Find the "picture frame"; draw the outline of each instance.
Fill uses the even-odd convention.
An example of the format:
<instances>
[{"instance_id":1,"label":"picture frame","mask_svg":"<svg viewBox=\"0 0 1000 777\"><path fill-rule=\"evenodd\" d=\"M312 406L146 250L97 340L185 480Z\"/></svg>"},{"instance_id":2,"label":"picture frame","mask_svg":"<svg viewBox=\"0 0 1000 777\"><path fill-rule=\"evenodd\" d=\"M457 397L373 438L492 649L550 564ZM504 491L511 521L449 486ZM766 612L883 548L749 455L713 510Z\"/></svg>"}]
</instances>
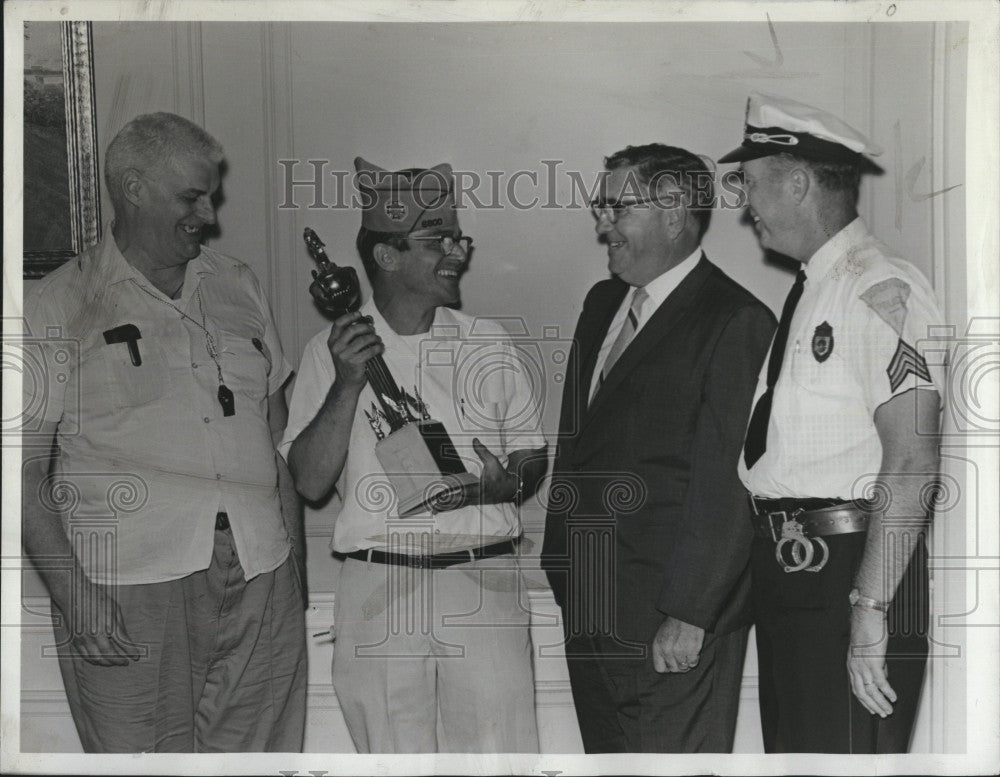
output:
<instances>
[{"instance_id":1,"label":"picture frame","mask_svg":"<svg viewBox=\"0 0 1000 777\"><path fill-rule=\"evenodd\" d=\"M24 279L37 279L100 240L100 199L91 23L83 21L65 22L26 22L24 79L23 274Z\"/></svg>"}]
</instances>

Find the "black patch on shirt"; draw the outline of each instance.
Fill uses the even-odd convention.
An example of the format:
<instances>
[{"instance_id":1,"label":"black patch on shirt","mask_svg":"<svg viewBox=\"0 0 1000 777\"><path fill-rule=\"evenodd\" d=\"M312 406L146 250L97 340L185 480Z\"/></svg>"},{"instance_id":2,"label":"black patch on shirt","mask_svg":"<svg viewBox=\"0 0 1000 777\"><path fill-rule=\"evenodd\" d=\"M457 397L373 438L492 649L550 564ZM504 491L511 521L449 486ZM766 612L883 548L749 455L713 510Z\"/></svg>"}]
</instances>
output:
<instances>
[{"instance_id":1,"label":"black patch on shirt","mask_svg":"<svg viewBox=\"0 0 1000 777\"><path fill-rule=\"evenodd\" d=\"M826 320L815 328L811 346L812 352L816 360L821 363L825 361L832 353L834 345L834 340L832 326Z\"/></svg>"}]
</instances>

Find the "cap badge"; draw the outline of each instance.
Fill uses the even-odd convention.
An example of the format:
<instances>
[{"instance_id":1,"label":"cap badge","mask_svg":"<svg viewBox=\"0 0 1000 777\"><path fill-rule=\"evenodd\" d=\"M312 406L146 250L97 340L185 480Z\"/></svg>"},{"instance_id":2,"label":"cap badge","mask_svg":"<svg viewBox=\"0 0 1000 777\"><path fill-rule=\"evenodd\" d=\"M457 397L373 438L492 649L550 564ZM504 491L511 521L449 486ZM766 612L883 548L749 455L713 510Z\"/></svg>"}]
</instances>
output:
<instances>
[{"instance_id":1,"label":"cap badge","mask_svg":"<svg viewBox=\"0 0 1000 777\"><path fill-rule=\"evenodd\" d=\"M406 205L397 201L390 201L385 204L384 209L387 216L392 220L397 222L402 221L406 217L408 210Z\"/></svg>"},{"instance_id":2,"label":"cap badge","mask_svg":"<svg viewBox=\"0 0 1000 777\"><path fill-rule=\"evenodd\" d=\"M799 144L799 139L793 135L787 134L769 134L761 132L745 133L745 138L751 142L760 143L773 143L792 146Z\"/></svg>"}]
</instances>

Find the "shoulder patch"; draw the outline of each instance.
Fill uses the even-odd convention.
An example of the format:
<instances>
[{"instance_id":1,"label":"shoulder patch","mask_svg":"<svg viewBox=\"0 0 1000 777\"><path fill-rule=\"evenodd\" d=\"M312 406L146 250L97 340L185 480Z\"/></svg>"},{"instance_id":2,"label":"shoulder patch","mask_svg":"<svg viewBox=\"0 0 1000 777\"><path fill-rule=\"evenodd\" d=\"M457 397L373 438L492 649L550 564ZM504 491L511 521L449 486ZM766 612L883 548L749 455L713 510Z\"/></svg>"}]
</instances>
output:
<instances>
[{"instance_id":1,"label":"shoulder patch","mask_svg":"<svg viewBox=\"0 0 1000 777\"><path fill-rule=\"evenodd\" d=\"M898 278L890 278L873 285L860 295L861 299L884 321L901 337L907 313L906 303L910 295L910 285Z\"/></svg>"},{"instance_id":2,"label":"shoulder patch","mask_svg":"<svg viewBox=\"0 0 1000 777\"><path fill-rule=\"evenodd\" d=\"M908 374L912 374L928 383L932 381L925 359L911 346L900 339L895 353L886 371L890 382L891 391L896 391Z\"/></svg>"}]
</instances>

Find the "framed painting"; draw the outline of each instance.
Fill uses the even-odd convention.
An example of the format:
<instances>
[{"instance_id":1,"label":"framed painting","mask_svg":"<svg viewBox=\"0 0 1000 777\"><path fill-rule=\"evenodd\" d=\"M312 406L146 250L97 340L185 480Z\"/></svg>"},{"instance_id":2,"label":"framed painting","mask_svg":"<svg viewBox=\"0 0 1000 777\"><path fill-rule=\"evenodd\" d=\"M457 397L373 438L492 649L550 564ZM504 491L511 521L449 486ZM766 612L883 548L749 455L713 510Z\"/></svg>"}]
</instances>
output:
<instances>
[{"instance_id":1,"label":"framed painting","mask_svg":"<svg viewBox=\"0 0 1000 777\"><path fill-rule=\"evenodd\" d=\"M89 22L24 22L24 122L23 223L23 273L25 278L38 278L98 241L100 236L100 214L91 27Z\"/></svg>"}]
</instances>

